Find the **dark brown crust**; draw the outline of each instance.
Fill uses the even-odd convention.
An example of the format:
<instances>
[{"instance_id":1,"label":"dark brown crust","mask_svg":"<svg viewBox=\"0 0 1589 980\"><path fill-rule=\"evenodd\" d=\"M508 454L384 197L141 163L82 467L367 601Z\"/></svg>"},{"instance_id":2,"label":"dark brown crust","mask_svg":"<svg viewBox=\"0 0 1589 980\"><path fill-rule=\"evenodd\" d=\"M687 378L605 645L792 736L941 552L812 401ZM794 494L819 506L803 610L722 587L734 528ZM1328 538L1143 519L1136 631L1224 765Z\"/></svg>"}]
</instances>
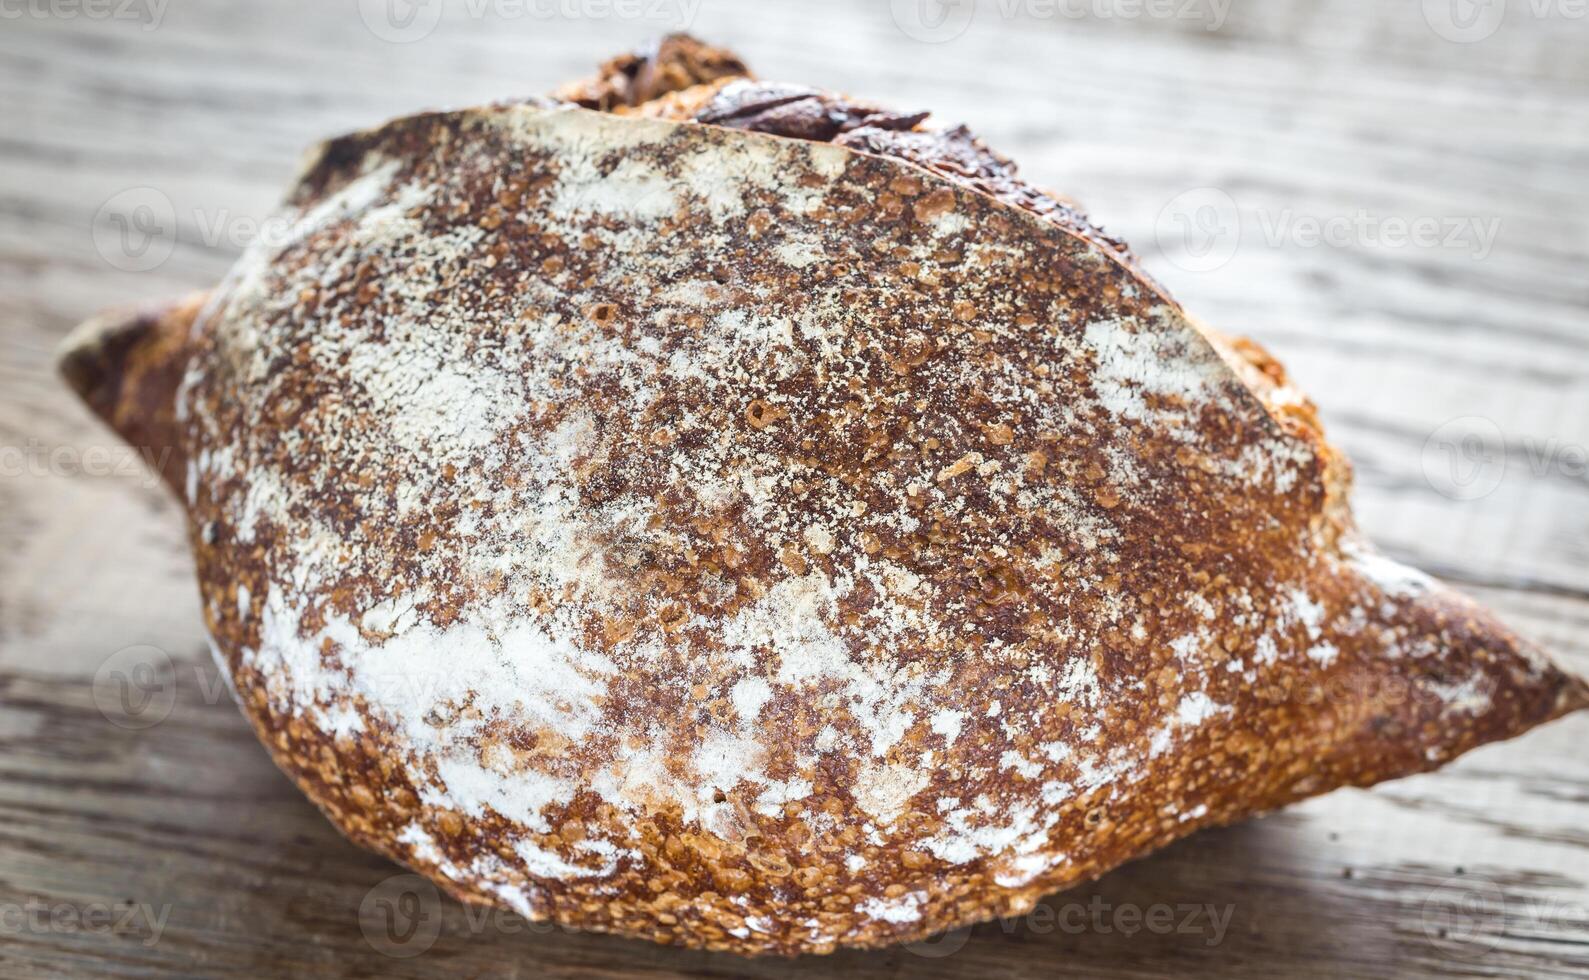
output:
<instances>
[{"instance_id":1,"label":"dark brown crust","mask_svg":"<svg viewBox=\"0 0 1589 980\"><path fill-rule=\"evenodd\" d=\"M293 243L251 250L176 360L196 366L185 397L192 539L207 622L252 723L280 765L350 838L426 873L455 895L590 929L742 953L796 953L896 943L1012 911L1191 832L1331 789L1413 773L1586 704L1586 690L1475 604L1374 555L1352 534L1339 458L1261 351L1201 331L1109 251L1064 226L897 159L703 126L497 106L402 120L328 145L292 195ZM556 645L520 639L534 670L471 673L469 633L489 610L498 633L557 636ZM417 708L371 679L396 665L438 672ZM556 724L521 709L565 672ZM462 380L456 398L422 398L437 377ZM757 754L753 767L707 749L726 742ZM763 682L766 698L738 696L744 681ZM876 797L906 772L897 800Z\"/></svg>"},{"instance_id":2,"label":"dark brown crust","mask_svg":"<svg viewBox=\"0 0 1589 980\"><path fill-rule=\"evenodd\" d=\"M188 364L187 347L189 333L208 294L196 293L162 307L108 311L82 325L65 343L58 367L66 380L96 415L159 467L159 475L178 494L186 464L185 444L174 414L174 395Z\"/></svg>"},{"instance_id":3,"label":"dark brown crust","mask_svg":"<svg viewBox=\"0 0 1589 980\"><path fill-rule=\"evenodd\" d=\"M1023 180L1014 161L990 149L963 124L947 128L925 127L928 111L897 112L838 93L802 85L754 80L744 62L730 50L710 46L685 34L673 34L651 47L609 60L593 78L563 86L552 97L590 109L697 122L784 137L836 143L865 152L902 159L1012 205L1045 217L1113 251L1144 280L1151 281L1127 245L1096 226L1073 202Z\"/></svg>"},{"instance_id":4,"label":"dark brown crust","mask_svg":"<svg viewBox=\"0 0 1589 980\"><path fill-rule=\"evenodd\" d=\"M686 34L670 34L647 48L615 57L602 65L595 76L562 86L555 94L556 98L587 108L608 111L621 107L633 107L691 87L723 78L748 76L749 70L737 56L726 49L710 46Z\"/></svg>"},{"instance_id":5,"label":"dark brown crust","mask_svg":"<svg viewBox=\"0 0 1589 980\"><path fill-rule=\"evenodd\" d=\"M928 112L898 113L809 87L789 84L743 80L718 88L710 101L693 115L697 122L791 138L830 142L855 129L865 127L886 131L909 130L927 118Z\"/></svg>"},{"instance_id":6,"label":"dark brown crust","mask_svg":"<svg viewBox=\"0 0 1589 980\"><path fill-rule=\"evenodd\" d=\"M906 633L900 647L877 647L842 622L871 623L879 597L862 590L840 597L828 623L858 661L896 657L900 672L935 663L952 676L938 692L976 717L995 699L1022 728L979 723L948 745L918 720L888 758L937 753L908 813L863 835L869 755L825 755L809 770L796 759L828 725L856 724L780 688L768 704L768 770L810 782L814 802L764 815L745 784L721 786L731 825L711 830L660 798L634 816L590 790L548 808L549 835L495 811L425 803L434 774L379 711L355 700L364 731L345 739L273 695L272 676L240 655L261 648L260 601L289 570L288 546L312 521L348 528L341 581L313 601L303 636L391 594L389 584L432 577L424 557L466 550L449 510L405 519L342 492L290 446L248 442L249 469L200 474L193 540L213 631L263 736L283 766L351 837L426 872L468 901L498 900L466 867L522 841L576 862L565 826L633 853L595 879L558 880L503 866L531 913L588 928L741 952L796 952L895 942L1012 910L1190 832L1327 790L1427 769L1477 744L1515 734L1579 703L1583 692L1472 603L1431 585L1389 594L1330 526L1324 449L1306 427L1291 432L1232 376L1194 417L1196 439L1178 446L1156 423L1092 412L1045 435L1042 405L1092 405L1105 366L1076 346L1086 325L1114 321L1122 331L1163 331L1164 358L1209 365L1201 336L1105 253L1054 225L895 161L850 153L815 219L780 204L780 187L746 191L746 221L715 222L687 207L639 255L678 256L686 240L738 310L796 311L840 275L851 310L826 328L854 334L859 386L777 381L772 361L722 388L676 387L644 413L630 413L591 347L553 414L518 427L502 446L545 446L575 405L604 419L600 438L578 451L568 480L590 507L650 499L674 544L658 549L638 527L591 525L599 565L631 607L592 606L580 643L618 663L635 638L656 634L674 667L634 666L608 690L610 720L669 719L681 739L705 738L727 696L681 701L668 672L694 672L720 654L712 630L671 632L658 621L727 622L817 569L839 574L866 549L933 585L941 639ZM705 155L775 154L791 187L828 167L794 145L715 129L505 110L410 119L337 146L308 174L295 203L310 211L384 158L404 162L391 187L440 187L445 210L414 209L415 237L381 246L338 224L275 260L280 290L352 247L367 267L356 279L322 286L312 317L258 321L252 307L225 302L199 356L214 367L195 389L196 441L217 451L268 404L275 432L326 433L359 421L319 394L351 383L312 367L326 319L376 324L404 289L397 264L418 243L484 221L495 272L466 290L530 269L548 285L541 313L603 339L609 318L629 355L678 353L725 381L738 362L691 355L691 327L660 315L665 290L637 255L609 264L599 238L652 226L611 215L551 239L517 226L555 222L559 150L611 134L614 150L589 162L657 181ZM857 518L835 533L835 546L768 547L776 531L737 511L714 513L665 476L710 434L732 433L734 445L854 487L873 516L911 505L881 489L927 475L916 532ZM1023 881L1001 856L950 861L937 801L990 793L1007 818L1029 804L1041 782L1087 778L1035 749L1054 742L1080 752L1113 745L1137 771L1127 788L1102 784L1058 803L1042 839L1068 859ZM992 473L1015 471L1085 501L1077 518L1119 528L1112 554L1087 550L1058 513L1026 510L991 488ZM603 728L573 745L503 722L522 765L597 775L618 750ZM239 404L229 366L249 363L232 338L267 330L279 379L300 398ZM303 484L293 509L261 518L247 544L233 536L256 468ZM1053 709L1059 694L1020 671L1074 669L1079 654L1111 696L1109 707ZM1264 455L1302 452L1294 489L1221 477L1222 463L1258 446ZM491 590L461 572L421 610L437 624L462 617ZM1042 363L1027 415L994 399L1010 365ZM771 260L769 249L802 234L826 235L816 275ZM495 344L508 310L483 294L463 341ZM618 275L629 284L606 314L587 305L587 284ZM500 479L556 480L534 456L510 460ZM1127 445L1144 482L1122 486L1108 448ZM1221 719L1154 748L1175 716ZM949 216L954 228L927 269L914 256ZM995 247L1020 257L971 270L958 257ZM1166 645L1207 628L1209 644L1182 658ZM740 582L731 599L704 600L726 569ZM775 513L818 514L790 488ZM370 456L376 488L405 464ZM982 364L973 387L960 389L954 364ZM1033 767L1032 781L999 763L1012 750ZM1064 552L1063 576L1046 575L1043 553ZM503 183L525 196L498 219ZM789 364L820 353L797 335ZM561 355L539 344L524 353L543 365ZM386 452L372 429L359 453ZM1103 727L1091 748L1079 734L1092 723ZM1140 640L1122 624L1149 623Z\"/></svg>"},{"instance_id":7,"label":"dark brown crust","mask_svg":"<svg viewBox=\"0 0 1589 980\"><path fill-rule=\"evenodd\" d=\"M1103 231L1069 201L1020 179L1014 162L990 149L963 124L945 130L907 131L867 124L847 131L834 140L842 146L911 162L1011 205L1022 208L1069 229L1112 251L1146 282L1151 282L1127 244Z\"/></svg>"}]
</instances>

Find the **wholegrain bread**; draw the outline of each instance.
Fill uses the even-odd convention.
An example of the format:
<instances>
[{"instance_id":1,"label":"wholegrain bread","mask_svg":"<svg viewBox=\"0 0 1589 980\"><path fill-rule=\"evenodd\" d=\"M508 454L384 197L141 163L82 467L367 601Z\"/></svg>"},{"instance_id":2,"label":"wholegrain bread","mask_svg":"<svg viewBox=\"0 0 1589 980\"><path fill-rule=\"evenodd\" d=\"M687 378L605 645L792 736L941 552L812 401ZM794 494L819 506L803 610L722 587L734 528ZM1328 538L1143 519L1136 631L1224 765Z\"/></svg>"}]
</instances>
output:
<instances>
[{"instance_id":1,"label":"wholegrain bread","mask_svg":"<svg viewBox=\"0 0 1589 980\"><path fill-rule=\"evenodd\" d=\"M67 377L121 433L174 449L166 476L186 504L206 625L245 714L278 764L349 838L429 876L453 895L588 929L752 955L885 945L1005 914L1192 832L1334 789L1415 773L1589 703L1584 686L1470 600L1374 551L1350 522L1348 467L1272 357L1197 325L1101 233L900 154L697 121L724 78L681 74L677 83L589 108L531 102L415 116L328 143L309 162L285 206L289 240L256 243L204 304L94 324L67 345Z\"/></svg>"}]
</instances>

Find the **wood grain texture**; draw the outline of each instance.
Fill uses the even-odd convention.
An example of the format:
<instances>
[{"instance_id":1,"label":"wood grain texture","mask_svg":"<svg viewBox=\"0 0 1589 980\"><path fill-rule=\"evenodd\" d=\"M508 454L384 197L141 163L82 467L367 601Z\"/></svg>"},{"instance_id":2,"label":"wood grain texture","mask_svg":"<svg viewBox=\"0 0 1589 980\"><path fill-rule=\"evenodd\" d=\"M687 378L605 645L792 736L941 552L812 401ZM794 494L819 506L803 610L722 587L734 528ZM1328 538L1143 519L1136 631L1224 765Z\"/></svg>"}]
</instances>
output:
<instances>
[{"instance_id":1,"label":"wood grain texture","mask_svg":"<svg viewBox=\"0 0 1589 980\"><path fill-rule=\"evenodd\" d=\"M269 213L308 144L410 110L540 91L639 39L680 25L737 47L763 76L819 83L972 124L1039 181L1083 200L1198 315L1271 345L1320 404L1333 436L1357 462L1359 520L1390 551L1466 587L1582 671L1589 665L1589 186L1581 179L1589 160L1589 21L1568 4L1513 0L1489 37L1461 44L1440 36L1441 6L1368 0L1282 0L1232 5L1214 27L1211 1L1182 18L1123 16L1131 5L980 0L963 32L937 45L911 39L881 2L735 3L537 6L455 0L427 37L399 45L378 38L353 2L171 2L134 20L71 15L65 5L7 20L0 32L0 81L8 94L0 143L0 976L774 976L839 970L861 976L1583 976L1589 965L1589 719L1581 715L1471 755L1439 773L1331 796L1191 840L1044 903L1045 912L922 947L793 962L726 959L556 930L438 900L397 868L347 845L274 769L235 710L205 651L179 511L138 461L82 411L52 375L52 348L75 322L102 306L174 295L218 279ZM139 203L153 205L154 253L127 254L114 221ZM1391 219L1434 223L1440 242L1395 245ZM1311 227L1346 229L1332 244L1312 241Z\"/></svg>"}]
</instances>

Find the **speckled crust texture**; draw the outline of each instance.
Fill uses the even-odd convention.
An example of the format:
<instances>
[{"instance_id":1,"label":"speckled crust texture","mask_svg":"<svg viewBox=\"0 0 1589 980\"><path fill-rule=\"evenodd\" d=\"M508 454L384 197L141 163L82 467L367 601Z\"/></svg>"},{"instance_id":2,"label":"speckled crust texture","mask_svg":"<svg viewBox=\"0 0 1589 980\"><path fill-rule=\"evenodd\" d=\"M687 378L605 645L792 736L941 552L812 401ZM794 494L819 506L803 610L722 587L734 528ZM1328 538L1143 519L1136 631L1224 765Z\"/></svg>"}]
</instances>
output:
<instances>
[{"instance_id":1,"label":"speckled crust texture","mask_svg":"<svg viewBox=\"0 0 1589 980\"><path fill-rule=\"evenodd\" d=\"M188 341L196 318L208 294L195 293L162 307L109 310L79 325L63 343L59 367L64 378L84 398L85 402L129 443L142 451L145 459L171 488L179 490L186 467L186 445L175 416L175 391L189 363Z\"/></svg>"},{"instance_id":2,"label":"speckled crust texture","mask_svg":"<svg viewBox=\"0 0 1589 980\"><path fill-rule=\"evenodd\" d=\"M1585 689L1469 600L1369 550L1349 524L1346 464L1325 445L1310 407L1259 349L1201 329L1112 253L1058 225L907 164L838 147L652 119L512 105L411 118L327 145L289 200L296 236L250 250L195 325L175 408L188 463L184 483L207 624L246 713L280 765L349 837L429 875L456 896L590 929L752 955L886 945L1010 912L1194 831L1332 789L1416 772L1585 704Z\"/></svg>"}]
</instances>

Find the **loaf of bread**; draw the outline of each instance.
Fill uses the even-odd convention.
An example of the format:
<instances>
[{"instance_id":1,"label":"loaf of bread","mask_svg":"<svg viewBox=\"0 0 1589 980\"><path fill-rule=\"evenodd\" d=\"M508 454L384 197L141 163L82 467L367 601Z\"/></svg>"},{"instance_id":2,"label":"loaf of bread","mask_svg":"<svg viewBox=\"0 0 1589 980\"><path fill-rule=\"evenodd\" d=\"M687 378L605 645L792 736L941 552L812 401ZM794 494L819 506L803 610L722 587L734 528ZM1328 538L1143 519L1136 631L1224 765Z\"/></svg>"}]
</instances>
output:
<instances>
[{"instance_id":1,"label":"loaf of bread","mask_svg":"<svg viewBox=\"0 0 1589 980\"><path fill-rule=\"evenodd\" d=\"M165 477L186 504L207 629L245 714L278 764L349 838L430 877L457 898L597 931L752 955L882 945L1009 913L1195 831L1331 790L1415 773L1589 703L1589 689L1470 600L1376 553L1352 526L1348 468L1283 370L1257 347L1202 328L1065 199L1030 186L970 134L819 91L752 81L733 56L675 37L549 99L414 116L329 142L312 157L284 207L290 237L254 244L213 294L154 313L99 319L69 340L62 368L90 405L132 441L169 450Z\"/></svg>"}]
</instances>

